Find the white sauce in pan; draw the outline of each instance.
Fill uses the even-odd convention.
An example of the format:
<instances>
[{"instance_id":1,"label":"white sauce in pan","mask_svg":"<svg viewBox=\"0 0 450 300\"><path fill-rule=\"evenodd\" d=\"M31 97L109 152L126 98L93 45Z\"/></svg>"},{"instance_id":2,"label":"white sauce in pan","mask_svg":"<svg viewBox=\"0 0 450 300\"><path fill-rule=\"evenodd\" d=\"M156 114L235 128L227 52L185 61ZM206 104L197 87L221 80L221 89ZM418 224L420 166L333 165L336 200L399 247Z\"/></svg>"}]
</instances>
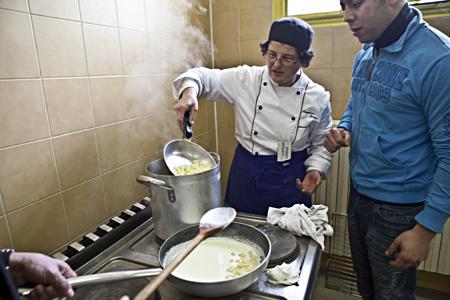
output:
<instances>
[{"instance_id":1,"label":"white sauce in pan","mask_svg":"<svg viewBox=\"0 0 450 300\"><path fill-rule=\"evenodd\" d=\"M255 244L250 242L237 240L232 238L222 237L210 237L199 244L172 273L175 276L182 279L198 282L213 282L222 281L238 277L248 273L255 269L260 263L264 256L263 251ZM166 265L189 243L185 242L170 249L166 255L163 264Z\"/></svg>"}]
</instances>

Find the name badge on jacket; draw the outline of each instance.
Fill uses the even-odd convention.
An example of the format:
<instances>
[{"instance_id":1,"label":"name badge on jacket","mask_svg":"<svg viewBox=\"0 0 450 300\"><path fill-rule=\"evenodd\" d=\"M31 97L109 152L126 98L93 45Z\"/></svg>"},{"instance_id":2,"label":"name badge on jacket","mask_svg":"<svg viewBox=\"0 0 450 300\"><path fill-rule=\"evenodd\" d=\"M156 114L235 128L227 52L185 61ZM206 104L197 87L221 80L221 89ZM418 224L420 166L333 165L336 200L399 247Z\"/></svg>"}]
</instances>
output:
<instances>
[{"instance_id":1,"label":"name badge on jacket","mask_svg":"<svg viewBox=\"0 0 450 300\"><path fill-rule=\"evenodd\" d=\"M291 159L291 142L289 141L278 141L277 162L283 162Z\"/></svg>"}]
</instances>

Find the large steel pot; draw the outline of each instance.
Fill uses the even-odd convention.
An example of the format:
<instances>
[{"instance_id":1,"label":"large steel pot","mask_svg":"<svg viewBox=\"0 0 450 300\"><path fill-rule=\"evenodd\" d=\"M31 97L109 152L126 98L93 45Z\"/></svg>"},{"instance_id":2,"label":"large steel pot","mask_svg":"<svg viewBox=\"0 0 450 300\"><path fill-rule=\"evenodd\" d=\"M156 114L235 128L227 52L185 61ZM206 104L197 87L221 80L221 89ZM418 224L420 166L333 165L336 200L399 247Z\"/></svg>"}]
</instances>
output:
<instances>
[{"instance_id":1,"label":"large steel pot","mask_svg":"<svg viewBox=\"0 0 450 300\"><path fill-rule=\"evenodd\" d=\"M178 176L173 175L166 165L164 160L160 159L152 162L146 166L146 170L149 176L138 175L137 181L149 187L152 201L152 210L153 220L157 237L164 240L176 232L193 224L197 224L206 211L216 207L221 206L220 162L219 154L211 153L217 164L210 170L197 174Z\"/></svg>"}]
</instances>

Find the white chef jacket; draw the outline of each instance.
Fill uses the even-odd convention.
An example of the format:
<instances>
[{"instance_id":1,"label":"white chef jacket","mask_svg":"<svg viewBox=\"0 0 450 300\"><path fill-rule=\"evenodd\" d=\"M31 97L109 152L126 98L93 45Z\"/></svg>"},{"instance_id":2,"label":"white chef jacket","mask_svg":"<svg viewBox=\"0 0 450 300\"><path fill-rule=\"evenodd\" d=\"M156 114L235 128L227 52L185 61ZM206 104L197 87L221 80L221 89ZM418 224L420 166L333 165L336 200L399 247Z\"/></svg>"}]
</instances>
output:
<instances>
[{"instance_id":1,"label":"white chef jacket","mask_svg":"<svg viewBox=\"0 0 450 300\"><path fill-rule=\"evenodd\" d=\"M222 70L203 68L205 67L191 69L178 77L173 83L174 96L178 99L184 89L190 87L196 89L198 97L202 97L206 100L223 101L234 104L235 110L235 135L238 142L248 151L255 155L277 155L278 141L289 141L294 152L303 150L307 147L309 156L305 163L307 170L319 170L323 176L328 173L331 163L331 155L323 145L324 137L332 125L330 102L330 96L323 87L315 83L305 73L299 73L300 77L291 87L281 87L270 78L267 66L251 66L245 65Z\"/></svg>"}]
</instances>

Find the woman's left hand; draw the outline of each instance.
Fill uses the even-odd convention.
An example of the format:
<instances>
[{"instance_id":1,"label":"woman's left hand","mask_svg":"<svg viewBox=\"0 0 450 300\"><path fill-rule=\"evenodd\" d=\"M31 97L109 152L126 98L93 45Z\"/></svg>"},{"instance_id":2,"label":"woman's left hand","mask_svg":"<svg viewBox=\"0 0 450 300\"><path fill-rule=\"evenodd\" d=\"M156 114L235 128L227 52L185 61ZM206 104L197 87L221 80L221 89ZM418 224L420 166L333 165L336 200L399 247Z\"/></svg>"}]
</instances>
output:
<instances>
[{"instance_id":1,"label":"woman's left hand","mask_svg":"<svg viewBox=\"0 0 450 300\"><path fill-rule=\"evenodd\" d=\"M315 192L318 187L321 183L321 175L319 171L317 170L310 170L306 175L303 181L297 178L296 181L296 187L302 192L306 194L310 195Z\"/></svg>"}]
</instances>

